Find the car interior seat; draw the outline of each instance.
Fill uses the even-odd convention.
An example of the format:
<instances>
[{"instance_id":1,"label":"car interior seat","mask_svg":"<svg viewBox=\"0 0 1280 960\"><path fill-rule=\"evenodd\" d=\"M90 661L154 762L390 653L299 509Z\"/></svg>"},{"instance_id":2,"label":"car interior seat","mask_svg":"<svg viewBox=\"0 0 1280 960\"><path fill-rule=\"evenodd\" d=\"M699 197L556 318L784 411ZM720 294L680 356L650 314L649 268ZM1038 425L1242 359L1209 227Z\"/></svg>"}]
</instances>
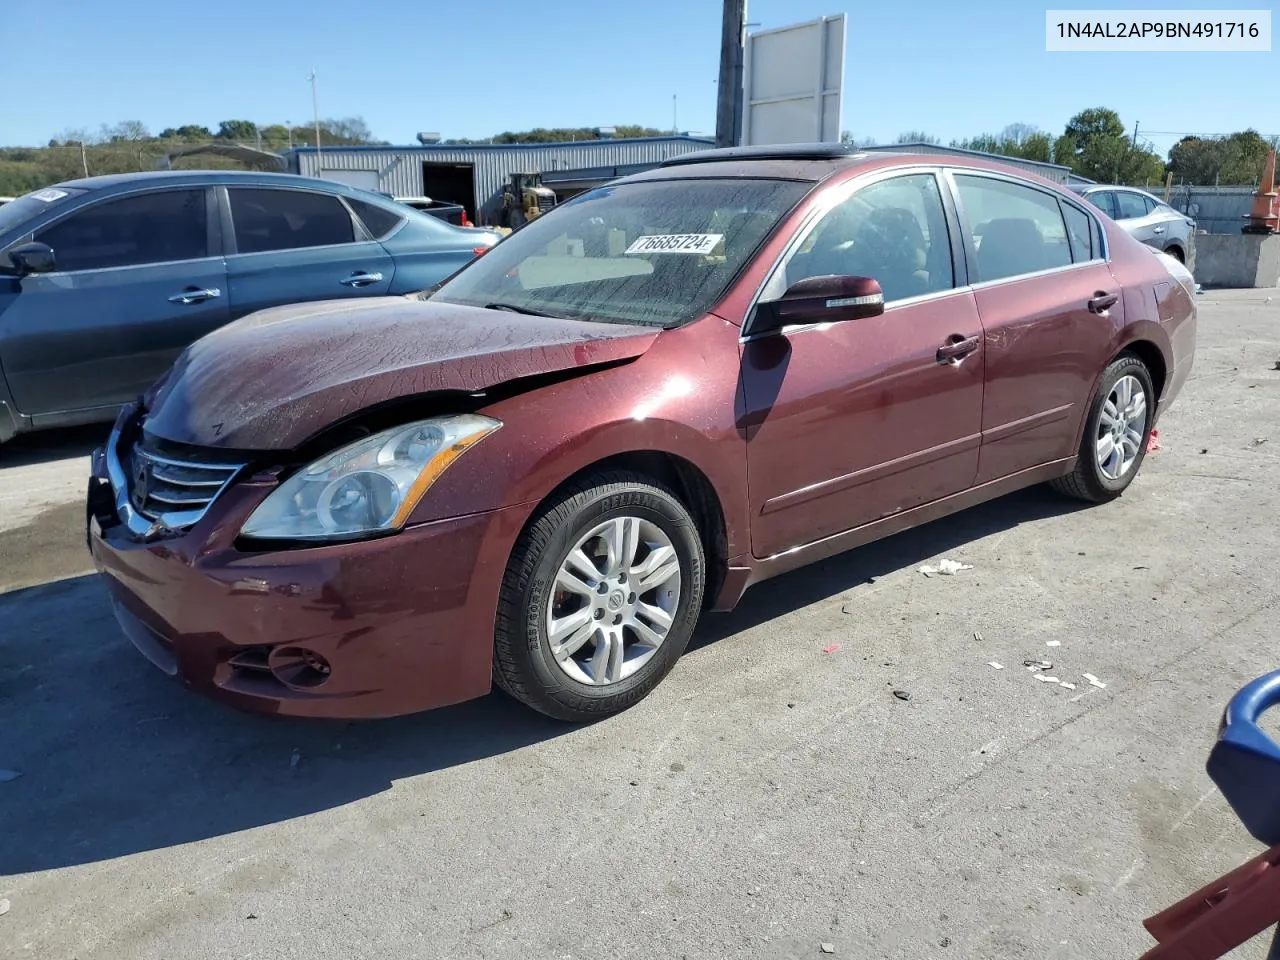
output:
<instances>
[{"instance_id":1,"label":"car interior seat","mask_svg":"<svg viewBox=\"0 0 1280 960\"><path fill-rule=\"evenodd\" d=\"M980 281L1043 270L1048 264L1046 244L1035 221L1029 218L997 218L989 221L983 226L977 252L977 262Z\"/></svg>"}]
</instances>

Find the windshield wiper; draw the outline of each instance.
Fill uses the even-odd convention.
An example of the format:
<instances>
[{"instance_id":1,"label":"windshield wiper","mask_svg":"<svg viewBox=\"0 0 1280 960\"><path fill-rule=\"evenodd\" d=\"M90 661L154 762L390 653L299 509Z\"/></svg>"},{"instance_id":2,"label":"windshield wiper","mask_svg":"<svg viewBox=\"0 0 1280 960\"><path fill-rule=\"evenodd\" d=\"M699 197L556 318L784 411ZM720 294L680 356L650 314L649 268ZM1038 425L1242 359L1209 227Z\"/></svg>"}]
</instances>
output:
<instances>
[{"instance_id":1,"label":"windshield wiper","mask_svg":"<svg viewBox=\"0 0 1280 960\"><path fill-rule=\"evenodd\" d=\"M514 304L498 302L484 304L485 309L508 311L520 314L538 317L561 319L566 319L558 315Z\"/></svg>"}]
</instances>

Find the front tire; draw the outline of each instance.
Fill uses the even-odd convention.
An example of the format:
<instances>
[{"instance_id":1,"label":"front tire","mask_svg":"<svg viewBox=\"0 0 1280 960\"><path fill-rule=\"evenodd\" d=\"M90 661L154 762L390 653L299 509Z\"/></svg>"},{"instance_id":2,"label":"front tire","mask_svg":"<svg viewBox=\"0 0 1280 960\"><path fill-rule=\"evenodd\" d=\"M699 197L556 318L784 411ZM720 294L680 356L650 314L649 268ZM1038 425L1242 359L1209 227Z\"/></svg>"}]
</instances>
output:
<instances>
[{"instance_id":1,"label":"front tire","mask_svg":"<svg viewBox=\"0 0 1280 960\"><path fill-rule=\"evenodd\" d=\"M495 633L494 678L498 686L533 709L557 719L575 722L598 720L625 710L646 696L668 674L687 646L702 606L705 583L705 558L696 523L675 494L647 478L627 471L598 474L569 489L543 508L520 537L509 561L499 599Z\"/></svg>"},{"instance_id":2,"label":"front tire","mask_svg":"<svg viewBox=\"0 0 1280 960\"><path fill-rule=\"evenodd\" d=\"M1119 497L1134 479L1143 461L1154 420L1156 396L1150 374L1145 364L1133 354L1122 354L1105 369L1089 408L1081 444L1073 472L1050 483L1060 493L1092 503L1103 503Z\"/></svg>"}]
</instances>

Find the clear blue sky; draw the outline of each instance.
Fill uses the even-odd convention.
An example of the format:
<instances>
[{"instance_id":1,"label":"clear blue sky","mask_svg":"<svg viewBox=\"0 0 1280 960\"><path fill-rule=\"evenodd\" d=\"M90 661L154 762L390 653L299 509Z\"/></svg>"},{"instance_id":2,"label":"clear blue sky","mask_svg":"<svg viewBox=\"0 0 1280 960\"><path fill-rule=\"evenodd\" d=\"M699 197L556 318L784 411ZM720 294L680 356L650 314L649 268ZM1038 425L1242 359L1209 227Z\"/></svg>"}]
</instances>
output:
<instances>
[{"instance_id":1,"label":"clear blue sky","mask_svg":"<svg viewBox=\"0 0 1280 960\"><path fill-rule=\"evenodd\" d=\"M6 2L0 45L0 145L41 144L64 130L139 119L152 129L240 117L261 123L311 120L309 71L318 71L321 116L363 116L378 138L409 143L420 129L473 138L539 126L588 126L633 123L670 128L674 93L678 97L680 129L713 132L721 9L719 0L543 0L538 4L508 0L368 0L358 3L312 0L218 0L194 16L185 0L64 0L53 13L40 3ZM983 5L942 0L848 4L848 0L749 0L749 19L766 28L833 13L849 13L844 128L886 143L907 129L922 129L946 141L1025 122L1058 134L1071 114L1095 104L1114 108L1131 130L1135 119L1162 151L1182 132L1228 132L1252 126L1267 134L1280 133L1280 53L1084 54L1044 52L1044 9L1075 4L992 0ZM1224 7L1204 0L1187 8Z\"/></svg>"}]
</instances>

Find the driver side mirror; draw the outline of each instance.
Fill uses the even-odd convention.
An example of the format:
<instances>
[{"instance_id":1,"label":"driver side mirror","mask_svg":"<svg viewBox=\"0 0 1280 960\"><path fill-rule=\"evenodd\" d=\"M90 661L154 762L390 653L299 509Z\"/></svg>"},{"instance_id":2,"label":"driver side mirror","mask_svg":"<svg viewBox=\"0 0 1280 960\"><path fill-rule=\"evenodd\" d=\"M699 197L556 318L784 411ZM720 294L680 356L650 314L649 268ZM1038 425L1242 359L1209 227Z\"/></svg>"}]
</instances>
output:
<instances>
[{"instance_id":1,"label":"driver side mirror","mask_svg":"<svg viewBox=\"0 0 1280 960\"><path fill-rule=\"evenodd\" d=\"M56 259L54 251L49 245L34 240L8 249L7 254L17 276L53 272L56 268Z\"/></svg>"},{"instance_id":2,"label":"driver side mirror","mask_svg":"<svg viewBox=\"0 0 1280 960\"><path fill-rule=\"evenodd\" d=\"M760 311L752 328L752 333L766 333L777 332L787 325L836 322L880 316L884 311L884 295L879 283L873 278L849 276L818 276L801 279L788 288L784 294L776 300L759 304Z\"/></svg>"}]
</instances>

